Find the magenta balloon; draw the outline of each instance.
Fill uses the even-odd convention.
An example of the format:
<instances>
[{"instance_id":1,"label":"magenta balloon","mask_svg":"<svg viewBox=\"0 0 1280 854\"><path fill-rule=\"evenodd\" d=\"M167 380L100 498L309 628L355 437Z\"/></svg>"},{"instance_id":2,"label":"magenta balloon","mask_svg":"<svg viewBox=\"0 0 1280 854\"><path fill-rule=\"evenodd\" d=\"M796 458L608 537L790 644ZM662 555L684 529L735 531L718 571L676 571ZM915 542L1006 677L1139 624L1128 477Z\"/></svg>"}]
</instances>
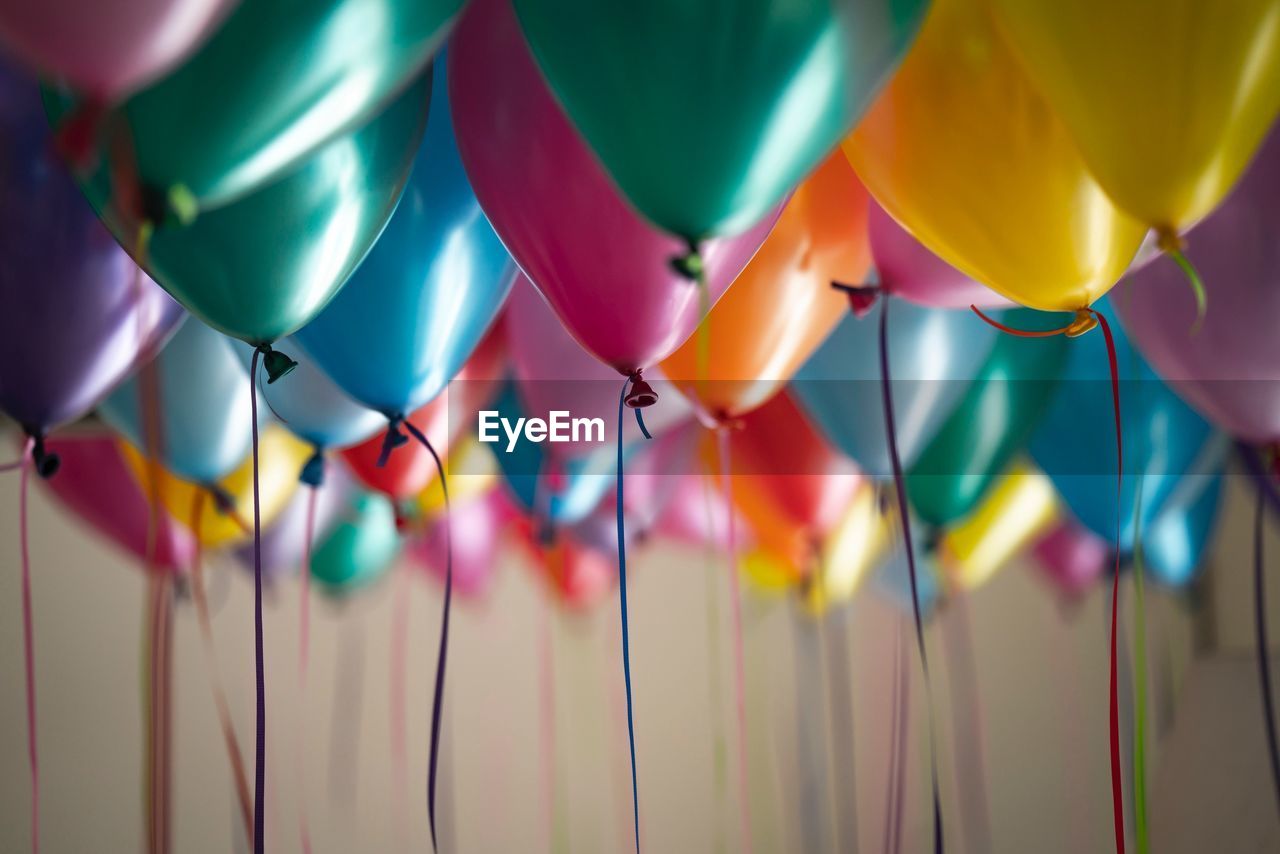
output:
<instances>
[{"instance_id":1,"label":"magenta balloon","mask_svg":"<svg viewBox=\"0 0 1280 854\"><path fill-rule=\"evenodd\" d=\"M652 366L674 351L697 327L700 305L698 288L671 270L668 260L687 251L681 242L657 230L627 205L555 101L531 57L509 3L500 0L471 3L454 32L448 54L449 98L459 150L479 202L513 258L543 293L573 337L602 362L623 373ZM776 220L777 211L741 236L708 242L702 250L711 300L717 300L756 251Z\"/></svg>"},{"instance_id":2,"label":"magenta balloon","mask_svg":"<svg viewBox=\"0 0 1280 854\"><path fill-rule=\"evenodd\" d=\"M489 589L495 571L507 523L515 518L515 511L501 489L492 489L488 493L457 504L451 509L450 530L452 538L453 582L458 595L479 599ZM443 583L445 568L445 540L443 518L432 521L425 532L410 541L408 553L415 563L435 579Z\"/></svg>"},{"instance_id":3,"label":"magenta balloon","mask_svg":"<svg viewBox=\"0 0 1280 854\"><path fill-rule=\"evenodd\" d=\"M1198 335L1191 332L1196 319L1196 302L1181 270L1169 258L1158 258L1135 273L1113 293L1110 301L1134 344L1160 376L1209 420L1237 438L1264 444L1280 439L1280 336L1276 330L1280 312L1280 131L1273 130L1240 183L1222 206L1187 235L1187 255L1203 277L1208 295L1208 308Z\"/></svg>"},{"instance_id":4,"label":"magenta balloon","mask_svg":"<svg viewBox=\"0 0 1280 854\"><path fill-rule=\"evenodd\" d=\"M57 501L72 511L92 528L141 562L146 562L150 515L149 502L121 454L116 436L106 431L83 435L74 434L48 441L48 449L62 458L58 475L44 482ZM191 533L162 510L158 513L153 563L158 570L181 573L191 566L196 550L196 543Z\"/></svg>"},{"instance_id":5,"label":"magenta balloon","mask_svg":"<svg viewBox=\"0 0 1280 854\"><path fill-rule=\"evenodd\" d=\"M901 226L874 201L869 200L868 231L871 251L880 282L887 292L917 304L941 308L966 308L972 304L987 308L1009 307L1010 303L988 288L976 282L934 254Z\"/></svg>"},{"instance_id":6,"label":"magenta balloon","mask_svg":"<svg viewBox=\"0 0 1280 854\"><path fill-rule=\"evenodd\" d=\"M604 425L604 442L584 441L542 445L546 454L561 461L597 452L613 453L617 437L617 409L623 382L615 372L595 359L568 334L544 299L523 275L519 275L513 287L504 320L509 354L512 362L519 396L526 417L548 418L552 411L565 411L575 418L600 418ZM687 401L655 371L648 379L658 393L658 403L644 410L645 425L655 437L672 425L688 420L693 411ZM644 441L629 410L623 421L623 442Z\"/></svg>"},{"instance_id":7,"label":"magenta balloon","mask_svg":"<svg viewBox=\"0 0 1280 854\"><path fill-rule=\"evenodd\" d=\"M1108 542L1072 520L1064 520L1034 545L1034 556L1042 567L1046 576L1057 589L1072 595L1079 595L1092 586L1113 563L1113 556Z\"/></svg>"},{"instance_id":8,"label":"magenta balloon","mask_svg":"<svg viewBox=\"0 0 1280 854\"><path fill-rule=\"evenodd\" d=\"M0 0L0 42L16 57L43 76L60 79L104 101L114 101L159 77L180 62L220 23L225 12L235 5L235 0Z\"/></svg>"}]
</instances>

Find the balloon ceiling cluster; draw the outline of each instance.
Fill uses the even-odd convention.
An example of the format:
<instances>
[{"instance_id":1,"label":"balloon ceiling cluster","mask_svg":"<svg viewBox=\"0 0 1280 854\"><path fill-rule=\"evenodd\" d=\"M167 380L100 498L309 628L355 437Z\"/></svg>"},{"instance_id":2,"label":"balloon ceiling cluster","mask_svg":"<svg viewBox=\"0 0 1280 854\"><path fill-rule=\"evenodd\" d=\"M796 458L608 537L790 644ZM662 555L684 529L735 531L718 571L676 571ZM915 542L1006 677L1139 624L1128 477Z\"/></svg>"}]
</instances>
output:
<instances>
[{"instance_id":1,"label":"balloon ceiling cluster","mask_svg":"<svg viewBox=\"0 0 1280 854\"><path fill-rule=\"evenodd\" d=\"M980 584L1019 553L1034 551L1058 590L1074 594L1132 562L1170 586L1191 580L1214 526L1228 441L1243 442L1263 491L1275 495L1265 463L1280 435L1280 128L1280 0L1240 0L1207 16L1198 0L744 0L728 5L697 0L122 0L1 1L0 21L0 409L21 427L22 502L34 470L61 503L160 577L186 576L207 550L229 550L255 572L258 670L258 758L252 836L263 851L262 586L300 567L335 596L357 591L406 553L445 583L429 777L432 834L451 592L483 593L502 532L512 533L552 596L579 607L619 590L630 723L626 552L654 537L719 546L756 591L790 592L817 616L851 598L872 575L914 615L919 632L936 604ZM604 442L483 444L475 430L479 410L528 421L559 410L604 424ZM30 569L23 530L24 612L30 627Z\"/></svg>"}]
</instances>

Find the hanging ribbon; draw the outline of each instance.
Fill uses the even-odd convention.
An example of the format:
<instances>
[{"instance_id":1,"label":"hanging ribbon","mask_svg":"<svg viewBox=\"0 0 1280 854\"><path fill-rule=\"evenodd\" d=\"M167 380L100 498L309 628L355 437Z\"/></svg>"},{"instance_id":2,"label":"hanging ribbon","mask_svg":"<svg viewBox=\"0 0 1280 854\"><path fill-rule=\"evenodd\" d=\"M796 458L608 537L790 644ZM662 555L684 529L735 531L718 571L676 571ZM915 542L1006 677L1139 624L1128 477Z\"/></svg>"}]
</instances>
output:
<instances>
[{"instance_id":1,"label":"hanging ribbon","mask_svg":"<svg viewBox=\"0 0 1280 854\"><path fill-rule=\"evenodd\" d=\"M1264 489L1258 487L1254 524L1254 584L1255 634L1258 653L1259 681L1271 771L1278 807L1280 807L1280 744L1278 744L1272 688L1266 604L1264 542Z\"/></svg>"},{"instance_id":2,"label":"hanging ribbon","mask_svg":"<svg viewBox=\"0 0 1280 854\"><path fill-rule=\"evenodd\" d=\"M640 853L640 831L638 805L638 778L636 764L633 702L629 642L629 623L627 597L626 554L624 498L623 408L628 404L628 390L634 379L629 375L624 381L619 399L617 425L616 496L616 525L617 531L622 659L626 701L627 724L631 771L635 852Z\"/></svg>"},{"instance_id":3,"label":"hanging ribbon","mask_svg":"<svg viewBox=\"0 0 1280 854\"><path fill-rule=\"evenodd\" d=\"M311 854L308 813L306 806L306 753L305 742L310 636L310 591L311 559L315 529L317 506L322 481L315 482L307 481L308 485L300 584L298 682L300 714L295 738L298 787L298 811L299 835L303 854ZM307 463L308 468L313 468L313 461L321 461L314 467L322 470L323 457L317 452Z\"/></svg>"},{"instance_id":4,"label":"hanging ribbon","mask_svg":"<svg viewBox=\"0 0 1280 854\"><path fill-rule=\"evenodd\" d=\"M20 462L19 513L23 631L27 726L27 741L30 777L30 825L32 854L39 854L39 768L37 734L36 697L29 541L28 497L30 473L35 452L35 439L29 436L24 445Z\"/></svg>"},{"instance_id":5,"label":"hanging ribbon","mask_svg":"<svg viewBox=\"0 0 1280 854\"><path fill-rule=\"evenodd\" d=\"M723 716L721 691L720 618L719 608L720 588L718 581L714 542L710 535L715 529L712 486L708 481L703 490L707 537L707 564L704 575L707 604L706 620L708 631L707 643L709 664L708 686L713 734L713 771L715 815L714 830L716 851L723 854L727 846L722 820L724 810L727 754L722 723ZM733 513L732 505L726 505L726 513Z\"/></svg>"},{"instance_id":6,"label":"hanging ribbon","mask_svg":"<svg viewBox=\"0 0 1280 854\"><path fill-rule=\"evenodd\" d=\"M940 800L937 745L933 715L932 688L920 609L917 574L911 531L907 494L902 464L897 443L892 393L888 343L888 315L890 299L882 299L879 334L882 396L887 437L909 574L916 639L924 677L929 710L929 730L933 819L934 823L933 846L935 854L944 852L944 838Z\"/></svg>"},{"instance_id":7,"label":"hanging ribbon","mask_svg":"<svg viewBox=\"0 0 1280 854\"><path fill-rule=\"evenodd\" d=\"M949 682L953 692L953 717L957 737L955 741L958 767L969 769L962 777L968 782L960 789L962 825L967 830L965 851L987 851L992 849L985 755L986 738L984 722L985 718L973 644L968 596L962 593L952 601L948 616L952 619L943 622L952 629L947 644Z\"/></svg>"},{"instance_id":8,"label":"hanging ribbon","mask_svg":"<svg viewBox=\"0 0 1280 854\"><path fill-rule=\"evenodd\" d=\"M265 747L266 739L265 682L262 595L261 528L259 476L259 449L257 395L257 375L260 358L264 352L264 348L255 348L251 361L250 386L252 433L254 532L254 624L256 687L255 749L254 854L265 854ZM270 348L265 348L265 352L270 353Z\"/></svg>"}]
</instances>

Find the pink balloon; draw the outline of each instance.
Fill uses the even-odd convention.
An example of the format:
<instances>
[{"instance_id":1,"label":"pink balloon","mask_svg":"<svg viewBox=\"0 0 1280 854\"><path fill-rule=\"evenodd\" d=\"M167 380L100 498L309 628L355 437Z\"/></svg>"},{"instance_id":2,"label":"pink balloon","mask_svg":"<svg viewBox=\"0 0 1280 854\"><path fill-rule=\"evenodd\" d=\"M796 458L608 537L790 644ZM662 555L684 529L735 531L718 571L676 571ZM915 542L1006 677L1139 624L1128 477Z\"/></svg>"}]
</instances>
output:
<instances>
[{"instance_id":1,"label":"pink balloon","mask_svg":"<svg viewBox=\"0 0 1280 854\"><path fill-rule=\"evenodd\" d=\"M968 277L929 250L894 220L875 201L871 199L868 221L869 240L875 266L882 286L886 292L921 305L943 308L966 308L972 304L985 308L1009 307L1010 303L991 290Z\"/></svg>"},{"instance_id":2,"label":"pink balloon","mask_svg":"<svg viewBox=\"0 0 1280 854\"><path fill-rule=\"evenodd\" d=\"M580 441L542 445L548 456L562 461L592 453L612 453L617 439L618 401L623 384L614 371L593 358L568 334L546 302L525 276L520 275L515 282L504 318L504 328L520 399L527 417L547 418L552 411L564 411L574 418L600 418L604 425L604 442L585 441L585 433L580 433ZM672 425L688 420L692 411L690 405L669 383L661 381L656 373L648 379L658 393L658 403L643 410L646 426L655 437ZM644 441L631 410L626 410L623 421L623 438L626 443Z\"/></svg>"},{"instance_id":3,"label":"pink balloon","mask_svg":"<svg viewBox=\"0 0 1280 854\"><path fill-rule=\"evenodd\" d=\"M480 204L513 258L542 292L573 337L602 362L625 374L655 365L682 344L695 329L700 315L699 288L670 269L670 259L687 251L680 241L655 229L626 204L551 95L524 42L515 16L506 0L481 0L471 3L454 32L448 54L449 97L459 152ZM777 217L777 212L742 235L706 243L702 249L711 301L717 300L758 249Z\"/></svg>"},{"instance_id":4,"label":"pink balloon","mask_svg":"<svg viewBox=\"0 0 1280 854\"><path fill-rule=\"evenodd\" d=\"M57 474L44 482L58 502L71 510L95 530L141 562L146 561L150 515L149 502L121 455L115 436L103 430L90 434L71 434L47 440L47 449L61 456L61 466ZM153 561L157 569L168 572L183 572L192 564L197 545L190 532L161 509L158 515Z\"/></svg>"},{"instance_id":5,"label":"pink balloon","mask_svg":"<svg viewBox=\"0 0 1280 854\"><path fill-rule=\"evenodd\" d=\"M485 494L453 506L450 519L453 555L453 580L456 592L463 597L481 598L489 589L497 563L505 528L515 516L515 511L501 489L493 489ZM445 532L442 518L432 522L424 533L410 540L408 552L412 560L428 574L443 584L445 569Z\"/></svg>"},{"instance_id":6,"label":"pink balloon","mask_svg":"<svg viewBox=\"0 0 1280 854\"><path fill-rule=\"evenodd\" d=\"M1071 595L1081 594L1096 582L1113 562L1113 556L1108 542L1075 522L1068 520L1061 523L1036 543L1033 551L1045 574L1056 588Z\"/></svg>"},{"instance_id":7,"label":"pink balloon","mask_svg":"<svg viewBox=\"0 0 1280 854\"><path fill-rule=\"evenodd\" d=\"M1182 271L1167 256L1153 260L1113 291L1110 301L1135 346L1163 379L1213 423L1238 438L1258 443L1280 440L1280 336L1276 333L1280 312L1280 130L1273 130L1241 181L1222 206L1188 234L1186 254L1202 275L1208 296L1207 312L1198 335L1191 332L1196 320L1195 299Z\"/></svg>"},{"instance_id":8,"label":"pink balloon","mask_svg":"<svg viewBox=\"0 0 1280 854\"><path fill-rule=\"evenodd\" d=\"M43 76L62 79L95 98L112 102L152 81L177 65L219 24L237 0L0 0L0 40L9 52Z\"/></svg>"}]
</instances>

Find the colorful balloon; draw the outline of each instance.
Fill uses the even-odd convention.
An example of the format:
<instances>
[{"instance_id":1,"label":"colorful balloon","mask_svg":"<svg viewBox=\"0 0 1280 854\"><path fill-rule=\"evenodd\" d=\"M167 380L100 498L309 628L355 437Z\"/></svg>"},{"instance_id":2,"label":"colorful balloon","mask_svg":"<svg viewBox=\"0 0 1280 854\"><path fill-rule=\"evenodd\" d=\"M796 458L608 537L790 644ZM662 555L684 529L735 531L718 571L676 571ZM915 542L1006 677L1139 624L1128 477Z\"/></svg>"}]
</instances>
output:
<instances>
[{"instance_id":1,"label":"colorful balloon","mask_svg":"<svg viewBox=\"0 0 1280 854\"><path fill-rule=\"evenodd\" d=\"M899 451L904 467L910 467L964 395L992 348L996 332L970 313L926 308L895 300L889 307L887 336ZM799 371L790 388L825 437L872 477L887 477L892 474L884 425L880 362L878 317L860 319L849 314Z\"/></svg>"},{"instance_id":2,"label":"colorful balloon","mask_svg":"<svg viewBox=\"0 0 1280 854\"><path fill-rule=\"evenodd\" d=\"M455 146L442 60L432 83L433 108L401 202L370 253L332 303L297 335L319 366L354 399L390 418L407 414L433 400L457 374L494 321L512 284L511 260L484 216L467 180Z\"/></svg>"},{"instance_id":3,"label":"colorful balloon","mask_svg":"<svg viewBox=\"0 0 1280 854\"><path fill-rule=\"evenodd\" d=\"M737 238L708 244L703 251L707 294L670 267L669 258L684 251L681 243L648 224L623 201L546 86L524 42L514 14L503 0L478 0L462 15L449 52L450 99L461 158L481 205L512 256L552 306L571 335L597 359L625 374L655 365L688 338L700 318L700 302L714 303L746 264L768 233L772 218Z\"/></svg>"},{"instance_id":4,"label":"colorful balloon","mask_svg":"<svg viewBox=\"0 0 1280 854\"><path fill-rule=\"evenodd\" d=\"M661 364L662 370L709 420L724 421L753 410L776 393L840 321L847 303L843 294L831 287L831 282L856 283L865 279L870 260L866 237L867 195L842 154L835 152L792 195L768 238L728 291L702 321L702 327Z\"/></svg>"},{"instance_id":5,"label":"colorful balloon","mask_svg":"<svg viewBox=\"0 0 1280 854\"><path fill-rule=\"evenodd\" d=\"M309 509L314 499L315 513L312 532L311 551L327 537L354 499L358 488L352 477L339 466L334 466L332 473L320 486L296 489L275 519L262 530L260 551L263 576L268 582L298 574L308 550L306 538ZM234 557L250 575L255 571L255 545L250 541L234 548Z\"/></svg>"},{"instance_id":6,"label":"colorful balloon","mask_svg":"<svg viewBox=\"0 0 1280 854\"><path fill-rule=\"evenodd\" d=\"M881 510L878 490L868 481L860 487L835 529L823 542L819 559L811 578L807 579L802 589L804 604L811 613L820 614L851 599L870 576L884 554L893 545L890 539L892 532Z\"/></svg>"},{"instance_id":7,"label":"colorful balloon","mask_svg":"<svg viewBox=\"0 0 1280 854\"><path fill-rule=\"evenodd\" d=\"M612 591L617 579L617 563L615 557L579 543L561 531L550 542L541 540L541 532L526 524L517 539L522 546L537 577L543 581L559 603L574 611L584 611L603 599Z\"/></svg>"},{"instance_id":8,"label":"colorful balloon","mask_svg":"<svg viewBox=\"0 0 1280 854\"><path fill-rule=\"evenodd\" d=\"M1212 304L1196 334L1191 331L1198 315L1194 299L1181 282L1181 274L1171 263L1152 263L1133 274L1110 302L1133 342L1162 378L1210 421L1233 436L1254 443L1265 444L1280 440L1280 341L1273 320L1280 315L1280 161L1280 130L1271 133L1244 179L1219 210L1189 233L1187 255L1212 285Z\"/></svg>"},{"instance_id":9,"label":"colorful balloon","mask_svg":"<svg viewBox=\"0 0 1280 854\"><path fill-rule=\"evenodd\" d=\"M194 319L185 322L156 358L104 400L97 410L105 422L133 445L155 456L162 465L182 479L211 485L235 469L250 454L252 438L252 402L248 373L231 340ZM154 401L149 401L146 389L148 372L154 372ZM155 437L148 435L149 418L154 418ZM148 412L148 405L154 405L155 413Z\"/></svg>"},{"instance_id":10,"label":"colorful balloon","mask_svg":"<svg viewBox=\"0 0 1280 854\"><path fill-rule=\"evenodd\" d=\"M1045 575L1056 588L1072 597L1081 596L1113 566L1114 550L1109 543L1072 519L1064 517L1035 544L1033 552Z\"/></svg>"},{"instance_id":11,"label":"colorful balloon","mask_svg":"<svg viewBox=\"0 0 1280 854\"><path fill-rule=\"evenodd\" d=\"M1142 532L1142 559L1145 570L1160 583L1175 587L1184 587L1194 580L1204 565L1204 558L1213 537L1222 502L1222 475L1194 475L1181 481L1151 526Z\"/></svg>"},{"instance_id":12,"label":"colorful balloon","mask_svg":"<svg viewBox=\"0 0 1280 854\"><path fill-rule=\"evenodd\" d=\"M1145 228L1115 208L1091 175L1064 128L1021 68L997 31L985 4L968 0L935 0L918 41L898 72L842 147L872 195L928 248L972 278L1025 306L1052 311L1078 311L1106 292L1125 271L1141 243Z\"/></svg>"},{"instance_id":13,"label":"colorful balloon","mask_svg":"<svg viewBox=\"0 0 1280 854\"><path fill-rule=\"evenodd\" d=\"M209 41L175 72L130 98L102 120L99 144L113 170L136 172L136 177L112 189L111 204L135 225L140 217L160 223L170 216L184 218L216 208L274 182L339 136L348 136L382 110L428 63L464 0L290 0L263 2L240 2ZM343 243L350 241L350 219L342 229L334 225L333 238ZM394 133L381 144L393 146L405 140ZM348 154L346 170L354 171Z\"/></svg>"},{"instance_id":14,"label":"colorful balloon","mask_svg":"<svg viewBox=\"0 0 1280 854\"><path fill-rule=\"evenodd\" d=\"M92 211L54 156L35 85L0 61L0 253L5 261L0 266L0 410L37 436L83 416L139 365L154 355L184 316L179 306L140 272L93 215Z\"/></svg>"},{"instance_id":15,"label":"colorful balloon","mask_svg":"<svg viewBox=\"0 0 1280 854\"><path fill-rule=\"evenodd\" d=\"M164 510L155 515L154 526L149 502L144 489L134 477L114 435L104 429L90 432L74 432L49 441L48 449L62 460L59 476L45 481L56 500L87 523L96 531L143 565L150 558L151 566L162 572L184 572L192 565L197 543L189 531Z\"/></svg>"},{"instance_id":16,"label":"colorful balloon","mask_svg":"<svg viewBox=\"0 0 1280 854\"><path fill-rule=\"evenodd\" d=\"M409 541L408 554L424 571L440 583L444 582L446 563L446 543L444 525L448 524L452 548L452 579L457 595L469 598L480 598L488 591L496 571L505 528L515 512L501 490L492 490L486 494L455 503L447 521L443 517L431 521L425 531Z\"/></svg>"},{"instance_id":17,"label":"colorful balloon","mask_svg":"<svg viewBox=\"0 0 1280 854\"><path fill-rule=\"evenodd\" d=\"M161 224L146 243L144 264L157 281L194 314L219 331L257 346L277 341L310 321L330 300L367 253L394 210L410 168L428 106L430 76L418 80L367 124L331 141L289 171L232 204L207 213L188 226ZM124 246L135 253L139 247L139 227L120 208L109 204L109 186L105 173L98 173L84 187L86 194ZM181 124L172 113L165 120L172 125Z\"/></svg>"},{"instance_id":18,"label":"colorful balloon","mask_svg":"<svg viewBox=\"0 0 1280 854\"><path fill-rule=\"evenodd\" d=\"M820 162L858 119L912 42L928 5L926 0L806 0L783 4L768 0L737 0L727 21L723 5L705 0L515 0L515 7L532 50L559 100L623 192L641 213L667 231L695 242L714 235L741 233L763 217Z\"/></svg>"},{"instance_id":19,"label":"colorful balloon","mask_svg":"<svg viewBox=\"0 0 1280 854\"><path fill-rule=\"evenodd\" d=\"M341 516L335 528L313 552L311 567L312 578L332 595L349 595L377 580L386 572L399 553L402 543L397 529L395 509L385 496L364 493L356 496Z\"/></svg>"},{"instance_id":20,"label":"colorful balloon","mask_svg":"<svg viewBox=\"0 0 1280 854\"><path fill-rule=\"evenodd\" d=\"M1280 112L1280 31L1275 0L1235 0L1207 14L1200 0L1162 0L1157 9L1142 0L1087 0L1062 4L1055 0L996 0L992 6L1008 40L1037 86L1063 122L1099 184L1122 210L1176 242L1178 232L1209 213L1229 193Z\"/></svg>"}]
</instances>

